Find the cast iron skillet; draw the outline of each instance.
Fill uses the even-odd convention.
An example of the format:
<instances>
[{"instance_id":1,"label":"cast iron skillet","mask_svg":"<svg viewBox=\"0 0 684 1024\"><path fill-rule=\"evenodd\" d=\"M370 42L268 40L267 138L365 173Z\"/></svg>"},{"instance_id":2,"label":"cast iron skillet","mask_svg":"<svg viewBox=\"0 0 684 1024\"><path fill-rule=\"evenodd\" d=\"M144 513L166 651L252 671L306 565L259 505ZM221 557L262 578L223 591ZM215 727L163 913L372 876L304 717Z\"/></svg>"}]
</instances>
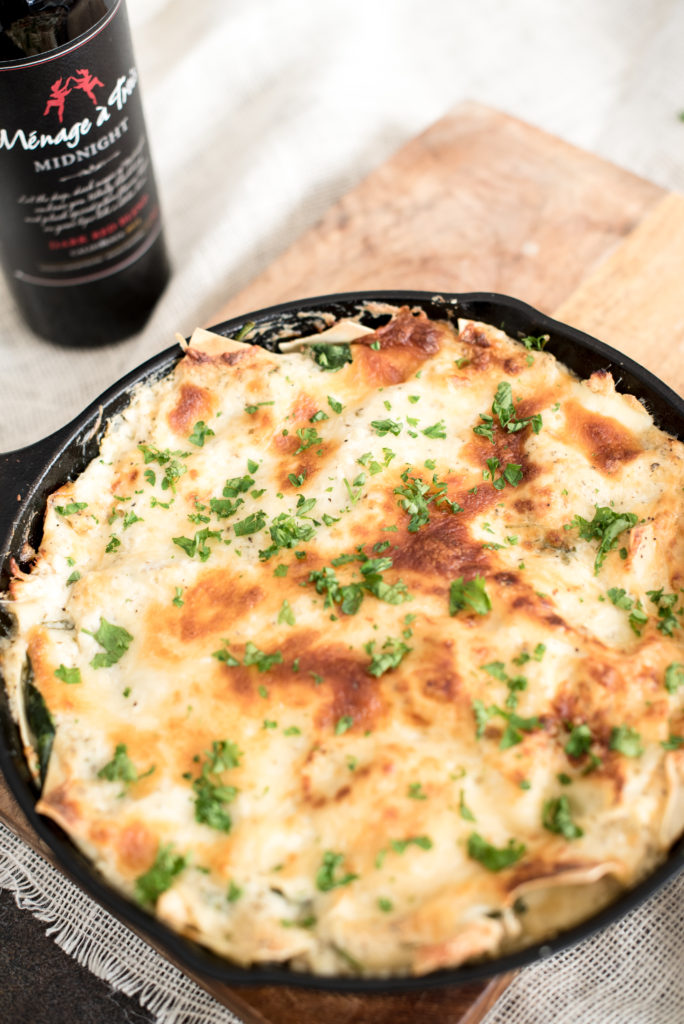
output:
<instances>
[{"instance_id":1,"label":"cast iron skillet","mask_svg":"<svg viewBox=\"0 0 684 1024\"><path fill-rule=\"evenodd\" d=\"M35 813L37 793L23 757L18 732L9 712L6 694L0 685L0 766L11 789L34 829L51 848L63 870L123 922L131 924L191 970L229 984L283 984L341 991L398 991L467 983L533 963L585 938L629 912L684 867L684 837L675 844L665 861L652 875L593 918L548 941L493 960L414 978L372 979L328 978L294 972L279 966L240 968L167 928L109 886L54 822ZM364 303L409 304L436 318L466 317L490 323L514 337L549 334L548 350L583 378L604 367L611 370L620 390L641 398L659 427L684 440L684 402L667 386L626 356L585 334L553 320L520 301L493 293L471 293L439 296L424 292L398 291L331 295L282 304L223 323L212 329L223 336L234 336L247 321L256 322L255 343L273 351L284 331L296 336L324 328L323 314L331 313L336 317L356 315ZM8 587L11 556L21 564L24 544L38 549L46 498L54 489L78 475L96 454L108 420L128 404L132 388L140 382L154 380L171 370L182 355L178 345L157 355L116 383L67 426L32 446L0 456L0 592ZM364 313L362 321L374 327L389 318L376 308L375 316ZM0 636L11 630L11 617L0 611Z\"/></svg>"}]
</instances>

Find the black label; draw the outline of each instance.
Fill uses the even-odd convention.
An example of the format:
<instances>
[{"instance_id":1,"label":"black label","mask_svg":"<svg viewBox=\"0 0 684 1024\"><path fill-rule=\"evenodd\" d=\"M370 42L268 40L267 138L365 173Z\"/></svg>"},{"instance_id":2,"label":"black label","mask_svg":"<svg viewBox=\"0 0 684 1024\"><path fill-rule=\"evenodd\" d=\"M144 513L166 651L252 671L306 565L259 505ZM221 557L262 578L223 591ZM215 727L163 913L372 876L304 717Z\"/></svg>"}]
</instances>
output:
<instances>
[{"instance_id":1,"label":"black label","mask_svg":"<svg viewBox=\"0 0 684 1024\"><path fill-rule=\"evenodd\" d=\"M120 0L89 32L49 53L0 65L0 190L3 261L10 276L30 284L49 285L81 284L117 272L136 260L156 241L161 225L125 6Z\"/></svg>"}]
</instances>

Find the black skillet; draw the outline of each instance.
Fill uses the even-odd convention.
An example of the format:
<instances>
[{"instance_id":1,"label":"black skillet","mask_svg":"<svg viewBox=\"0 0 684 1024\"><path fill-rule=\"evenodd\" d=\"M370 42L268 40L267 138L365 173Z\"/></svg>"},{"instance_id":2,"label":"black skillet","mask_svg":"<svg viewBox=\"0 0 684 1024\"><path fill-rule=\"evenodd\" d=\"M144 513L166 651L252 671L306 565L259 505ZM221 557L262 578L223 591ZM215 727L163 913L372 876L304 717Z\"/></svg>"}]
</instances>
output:
<instances>
[{"instance_id":1,"label":"black skillet","mask_svg":"<svg viewBox=\"0 0 684 1024\"><path fill-rule=\"evenodd\" d=\"M482 963L436 972L420 978L376 979L328 978L293 972L282 966L240 968L167 928L109 886L55 823L34 812L38 794L23 757L18 731L11 717L4 688L0 686L0 765L10 789L36 832L48 844L64 871L121 920L132 925L194 972L230 984L286 984L341 991L398 991L468 983L548 957L612 923L637 906L684 867L684 837L675 844L665 862L643 882L589 920L544 943ZM325 327L325 313L338 317L362 315L362 322L374 327L389 319L381 304L420 306L432 318L466 317L490 323L514 337L549 334L548 350L583 378L601 368L611 370L620 391L634 395L645 404L658 426L684 441L684 402L676 393L628 357L587 335L555 321L517 300L490 292L440 296L423 292L399 291L331 295L282 304L214 326L214 332L233 337L247 321L254 321L253 342L273 351L284 335L310 334ZM177 345L157 355L116 383L67 426L34 445L0 456L0 592L8 588L11 556L26 569L27 546L38 549L47 496L64 482L77 476L96 455L108 420L128 405L133 386L164 376L182 356ZM0 615L0 636L9 634L12 620L4 611Z\"/></svg>"}]
</instances>

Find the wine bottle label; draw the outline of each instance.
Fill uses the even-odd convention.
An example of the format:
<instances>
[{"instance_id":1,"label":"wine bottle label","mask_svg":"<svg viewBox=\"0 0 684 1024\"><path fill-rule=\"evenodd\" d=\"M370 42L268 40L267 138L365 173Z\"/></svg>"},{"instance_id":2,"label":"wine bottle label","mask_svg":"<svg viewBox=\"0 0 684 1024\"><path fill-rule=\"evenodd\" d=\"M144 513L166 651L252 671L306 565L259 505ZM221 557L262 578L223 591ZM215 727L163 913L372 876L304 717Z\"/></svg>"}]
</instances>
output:
<instances>
[{"instance_id":1,"label":"wine bottle label","mask_svg":"<svg viewBox=\"0 0 684 1024\"><path fill-rule=\"evenodd\" d=\"M60 286L82 284L116 273L137 260L153 244L161 229L160 216L125 6L118 0L90 31L46 54L0 63L0 206L2 210L3 263L11 277L30 284Z\"/></svg>"}]
</instances>

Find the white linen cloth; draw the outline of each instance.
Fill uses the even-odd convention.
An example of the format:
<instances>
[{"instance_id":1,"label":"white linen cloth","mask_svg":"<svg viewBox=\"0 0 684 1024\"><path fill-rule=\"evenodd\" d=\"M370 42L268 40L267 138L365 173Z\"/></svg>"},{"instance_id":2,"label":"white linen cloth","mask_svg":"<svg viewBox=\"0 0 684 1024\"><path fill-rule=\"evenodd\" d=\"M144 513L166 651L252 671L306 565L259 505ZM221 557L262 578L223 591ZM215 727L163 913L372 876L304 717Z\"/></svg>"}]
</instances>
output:
<instances>
[{"instance_id":1,"label":"white linen cloth","mask_svg":"<svg viewBox=\"0 0 684 1024\"><path fill-rule=\"evenodd\" d=\"M305 5L295 0L128 0L146 114L174 270L173 279L144 332L124 343L91 351L60 350L30 335L0 281L0 451L31 443L61 426L124 373L171 343L176 330L188 335L322 215L328 206L410 138L467 97L499 107L672 189L684 190L684 78L681 57L684 34L684 6L677 0L575 0L571 5L538 0L422 0L331 0ZM522 972L486 1019L487 1024L613 1024L680 1024L684 1018L681 925L684 908L684 877L619 925L575 950ZM163 1024L234 1022L235 1018L108 916L4 829L0 827L0 886L15 891L20 902L53 924L57 942L113 985L138 994ZM111 928L121 928L118 960L112 960Z\"/></svg>"}]
</instances>

